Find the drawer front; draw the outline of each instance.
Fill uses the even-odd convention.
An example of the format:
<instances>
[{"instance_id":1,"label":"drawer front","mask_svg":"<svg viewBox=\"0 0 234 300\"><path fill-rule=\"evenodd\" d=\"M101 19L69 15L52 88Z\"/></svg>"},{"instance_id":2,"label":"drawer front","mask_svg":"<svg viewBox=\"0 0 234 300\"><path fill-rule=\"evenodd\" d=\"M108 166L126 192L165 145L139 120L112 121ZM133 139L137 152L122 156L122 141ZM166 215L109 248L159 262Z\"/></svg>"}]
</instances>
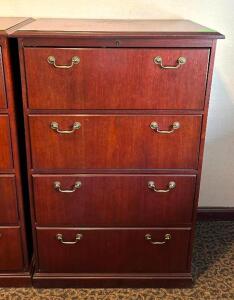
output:
<instances>
[{"instance_id":1,"label":"drawer front","mask_svg":"<svg viewBox=\"0 0 234 300\"><path fill-rule=\"evenodd\" d=\"M196 179L195 175L188 176L172 175L48 175L33 175L34 198L37 226L84 226L88 227L117 226L176 226L191 223L194 194Z\"/></svg>"},{"instance_id":2,"label":"drawer front","mask_svg":"<svg viewBox=\"0 0 234 300\"><path fill-rule=\"evenodd\" d=\"M4 115L0 115L0 170L11 169L13 166L12 157L11 144L11 140L9 124L9 120L8 116Z\"/></svg>"},{"instance_id":3,"label":"drawer front","mask_svg":"<svg viewBox=\"0 0 234 300\"><path fill-rule=\"evenodd\" d=\"M41 228L37 230L39 262L39 268L41 272L97 273L155 273L160 272L164 273L175 272L184 272L188 271L188 266L187 262L189 241L190 237L190 230L174 229L111 229L66 229L62 228L45 229ZM62 244L70 241L75 244ZM152 244L156 242L161 242L164 244ZM179 252L179 256L174 254Z\"/></svg>"},{"instance_id":4,"label":"drawer front","mask_svg":"<svg viewBox=\"0 0 234 300\"><path fill-rule=\"evenodd\" d=\"M17 202L16 189L15 180L15 176L13 175L0 175L0 190L1 194L0 201L0 224L3 225L10 224L14 224L18 223Z\"/></svg>"},{"instance_id":5,"label":"drawer front","mask_svg":"<svg viewBox=\"0 0 234 300\"><path fill-rule=\"evenodd\" d=\"M15 227L10 227L8 228L4 227L0 227L0 271L11 271L22 270L23 266L23 257L21 244L20 229Z\"/></svg>"},{"instance_id":6,"label":"drawer front","mask_svg":"<svg viewBox=\"0 0 234 300\"><path fill-rule=\"evenodd\" d=\"M160 116L158 115L142 116L127 115L129 116L114 115L108 116L102 115L52 115L42 116L32 115L29 118L32 154L32 164L34 169L92 169L113 168L126 169L157 168L162 169L183 168L196 169L197 167L199 145L201 124L201 116L184 116L180 115L174 116ZM157 122L159 130L169 130L174 131L171 133L159 133L150 127L151 123L155 124ZM179 129L172 129L172 125L177 121L181 124ZM68 134L58 133L57 130L70 130L74 132Z\"/></svg>"},{"instance_id":7,"label":"drawer front","mask_svg":"<svg viewBox=\"0 0 234 300\"><path fill-rule=\"evenodd\" d=\"M29 107L33 109L202 109L204 102L209 54L209 49L164 49L160 48L156 49L86 49L32 48L24 48L28 99ZM184 57L187 62L174 69L163 69L160 65L155 63L154 59L160 55L162 64L166 66L177 66L179 57ZM73 57L78 57L79 63L71 65ZM53 65L60 66L72 66L69 68L58 68ZM47 59L53 57L50 64Z\"/></svg>"},{"instance_id":8,"label":"drawer front","mask_svg":"<svg viewBox=\"0 0 234 300\"><path fill-rule=\"evenodd\" d=\"M0 48L0 109L3 109L7 107L6 103L6 99L5 86L4 73L2 57L1 46Z\"/></svg>"}]
</instances>

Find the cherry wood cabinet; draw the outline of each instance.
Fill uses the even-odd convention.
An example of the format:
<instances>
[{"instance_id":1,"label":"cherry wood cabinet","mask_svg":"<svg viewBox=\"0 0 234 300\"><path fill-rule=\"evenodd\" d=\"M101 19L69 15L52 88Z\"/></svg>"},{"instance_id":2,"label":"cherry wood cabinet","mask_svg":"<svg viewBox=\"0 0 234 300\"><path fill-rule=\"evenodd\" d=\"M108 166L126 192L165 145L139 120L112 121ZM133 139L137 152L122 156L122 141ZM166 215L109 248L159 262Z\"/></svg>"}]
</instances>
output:
<instances>
[{"instance_id":1,"label":"cherry wood cabinet","mask_svg":"<svg viewBox=\"0 0 234 300\"><path fill-rule=\"evenodd\" d=\"M10 40L10 35L21 26L26 24L31 20L24 18L0 18L0 287L5 286L31 286L30 255L28 248L28 236L26 232L25 212L29 204L23 192L20 162L19 142L24 143L23 139L20 140L19 133L19 127L23 128L23 124L19 120L18 104L20 91L16 87L19 80L19 75L15 61L17 56L17 45Z\"/></svg>"},{"instance_id":2,"label":"cherry wood cabinet","mask_svg":"<svg viewBox=\"0 0 234 300\"><path fill-rule=\"evenodd\" d=\"M192 251L201 172L207 115L216 43L216 39L224 37L219 33L190 21L180 20L128 20L89 20L39 19L13 33L18 39L25 124L28 173L36 266L32 284L41 287L66 287L70 286L89 287L124 287L185 286L192 283L191 267Z\"/></svg>"}]
</instances>

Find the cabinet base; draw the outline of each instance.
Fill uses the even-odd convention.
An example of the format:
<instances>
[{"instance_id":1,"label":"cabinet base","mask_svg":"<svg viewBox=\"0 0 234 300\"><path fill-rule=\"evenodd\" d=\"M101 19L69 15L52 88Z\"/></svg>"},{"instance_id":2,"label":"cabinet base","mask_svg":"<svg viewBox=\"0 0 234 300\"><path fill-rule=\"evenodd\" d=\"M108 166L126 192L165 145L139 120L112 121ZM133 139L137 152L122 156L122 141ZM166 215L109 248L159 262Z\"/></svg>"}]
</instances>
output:
<instances>
[{"instance_id":1,"label":"cabinet base","mask_svg":"<svg viewBox=\"0 0 234 300\"><path fill-rule=\"evenodd\" d=\"M134 288L159 287L182 287L192 287L192 277L190 273L176 274L127 274L123 275L119 274L108 275L98 274L87 275L77 274L64 274L58 273L54 274L48 273L35 273L33 276L33 286L40 288L69 288L73 287L88 288L125 288L130 287Z\"/></svg>"},{"instance_id":2,"label":"cabinet base","mask_svg":"<svg viewBox=\"0 0 234 300\"><path fill-rule=\"evenodd\" d=\"M28 287L32 286L31 272L27 271L29 272L24 272L0 273L0 287Z\"/></svg>"}]
</instances>

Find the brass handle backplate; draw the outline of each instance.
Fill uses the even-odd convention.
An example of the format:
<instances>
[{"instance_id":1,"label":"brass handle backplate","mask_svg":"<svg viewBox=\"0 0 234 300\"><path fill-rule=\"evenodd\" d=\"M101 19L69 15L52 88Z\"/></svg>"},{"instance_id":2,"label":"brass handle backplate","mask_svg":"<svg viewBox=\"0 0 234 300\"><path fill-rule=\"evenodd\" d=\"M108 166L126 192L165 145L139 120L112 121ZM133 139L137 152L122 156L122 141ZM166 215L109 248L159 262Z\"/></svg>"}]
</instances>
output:
<instances>
[{"instance_id":1,"label":"brass handle backplate","mask_svg":"<svg viewBox=\"0 0 234 300\"><path fill-rule=\"evenodd\" d=\"M81 234L76 234L75 241L64 241L63 239L63 235L59 233L56 235L57 240L61 242L62 244L71 245L77 244L81 239L83 235Z\"/></svg>"},{"instance_id":2,"label":"brass handle backplate","mask_svg":"<svg viewBox=\"0 0 234 300\"><path fill-rule=\"evenodd\" d=\"M59 181L55 181L54 184L54 188L58 191L62 193L72 193L74 192L81 187L82 183L79 181L75 182L74 187L73 185L72 189L66 189L66 190L61 188L61 183Z\"/></svg>"},{"instance_id":3,"label":"brass handle backplate","mask_svg":"<svg viewBox=\"0 0 234 300\"><path fill-rule=\"evenodd\" d=\"M152 237L151 234L147 234L146 233L145 238L148 242L149 240L151 244L158 245L165 244L167 240L170 240L171 239L171 235L169 234L165 234L164 239L164 241L152 241Z\"/></svg>"},{"instance_id":4,"label":"brass handle backplate","mask_svg":"<svg viewBox=\"0 0 234 300\"><path fill-rule=\"evenodd\" d=\"M173 181L169 182L168 184L168 188L166 189L158 189L157 190L156 185L154 181L149 181L148 184L148 188L155 192L161 193L165 193L170 191L176 187L176 183Z\"/></svg>"},{"instance_id":5,"label":"brass handle backplate","mask_svg":"<svg viewBox=\"0 0 234 300\"><path fill-rule=\"evenodd\" d=\"M74 66L74 65L79 63L80 62L80 58L77 56L72 57L71 62L71 64L69 65L57 65L56 62L56 58L53 56L49 56L47 59L48 63L52 65L56 68L64 69L68 69Z\"/></svg>"},{"instance_id":6,"label":"brass handle backplate","mask_svg":"<svg viewBox=\"0 0 234 300\"><path fill-rule=\"evenodd\" d=\"M69 134L73 133L77 130L81 128L81 124L78 122L74 122L74 123L71 130L60 130L59 128L59 124L56 122L51 122L50 127L50 128L58 133L63 134Z\"/></svg>"},{"instance_id":7,"label":"brass handle backplate","mask_svg":"<svg viewBox=\"0 0 234 300\"><path fill-rule=\"evenodd\" d=\"M179 57L177 60L177 65L173 66L167 66L163 65L163 62L162 57L158 56L154 58L154 62L155 64L159 64L161 68L166 69L177 69L182 65L186 63L186 58L184 57Z\"/></svg>"},{"instance_id":8,"label":"brass handle backplate","mask_svg":"<svg viewBox=\"0 0 234 300\"><path fill-rule=\"evenodd\" d=\"M158 133L164 134L168 134L172 133L176 130L180 128L180 123L178 122L174 122L171 126L170 124L170 129L168 130L160 130L159 127L158 123L154 121L152 123L151 121L150 128Z\"/></svg>"}]
</instances>

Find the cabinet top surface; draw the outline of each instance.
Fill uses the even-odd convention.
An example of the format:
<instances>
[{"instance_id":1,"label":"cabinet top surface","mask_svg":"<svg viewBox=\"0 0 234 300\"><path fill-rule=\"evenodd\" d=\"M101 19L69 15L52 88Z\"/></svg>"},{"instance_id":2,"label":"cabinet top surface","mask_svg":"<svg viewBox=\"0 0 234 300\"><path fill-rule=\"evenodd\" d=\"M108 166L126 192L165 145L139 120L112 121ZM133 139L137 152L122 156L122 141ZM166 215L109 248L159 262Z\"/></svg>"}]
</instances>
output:
<instances>
[{"instance_id":1,"label":"cabinet top surface","mask_svg":"<svg viewBox=\"0 0 234 300\"><path fill-rule=\"evenodd\" d=\"M2 34L6 33L5 34L12 30L16 27L23 23L28 19L24 17L0 17L0 33Z\"/></svg>"},{"instance_id":2,"label":"cabinet top surface","mask_svg":"<svg viewBox=\"0 0 234 300\"><path fill-rule=\"evenodd\" d=\"M223 35L214 30L188 20L109 20L105 19L101 20L81 19L38 19L20 28L14 35L19 37L30 36L61 36L95 35L124 35L129 36L134 35L138 35L183 37L190 37L219 38L223 38Z\"/></svg>"}]
</instances>

